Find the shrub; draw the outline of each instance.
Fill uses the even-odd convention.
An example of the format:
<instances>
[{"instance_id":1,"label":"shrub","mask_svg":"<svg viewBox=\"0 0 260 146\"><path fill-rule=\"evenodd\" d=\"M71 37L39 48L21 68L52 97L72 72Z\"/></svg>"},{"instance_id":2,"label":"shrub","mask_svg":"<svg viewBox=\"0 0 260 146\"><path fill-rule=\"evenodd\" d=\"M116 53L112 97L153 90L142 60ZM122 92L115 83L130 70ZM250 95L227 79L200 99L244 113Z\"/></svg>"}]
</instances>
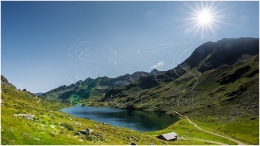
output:
<instances>
[{"instance_id":1,"label":"shrub","mask_svg":"<svg viewBox=\"0 0 260 146\"><path fill-rule=\"evenodd\" d=\"M64 130L61 130L60 132L59 130L59 134L66 134L68 133Z\"/></svg>"},{"instance_id":2,"label":"shrub","mask_svg":"<svg viewBox=\"0 0 260 146\"><path fill-rule=\"evenodd\" d=\"M87 135L86 138L88 141L93 141L94 140L92 136L91 135Z\"/></svg>"},{"instance_id":3,"label":"shrub","mask_svg":"<svg viewBox=\"0 0 260 146\"><path fill-rule=\"evenodd\" d=\"M60 125L64 127L69 130L73 131L74 130L72 126L70 124L66 123L61 123Z\"/></svg>"}]
</instances>

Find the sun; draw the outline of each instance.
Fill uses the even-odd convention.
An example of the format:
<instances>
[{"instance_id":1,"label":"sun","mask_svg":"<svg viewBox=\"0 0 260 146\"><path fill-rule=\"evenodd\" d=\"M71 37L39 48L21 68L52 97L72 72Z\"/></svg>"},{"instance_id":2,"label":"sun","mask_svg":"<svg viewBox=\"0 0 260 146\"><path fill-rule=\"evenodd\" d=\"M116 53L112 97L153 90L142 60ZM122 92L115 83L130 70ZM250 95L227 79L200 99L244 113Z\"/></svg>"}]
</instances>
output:
<instances>
[{"instance_id":1,"label":"sun","mask_svg":"<svg viewBox=\"0 0 260 146\"><path fill-rule=\"evenodd\" d=\"M184 31L186 35L194 35L195 38L199 32L202 39L209 37L207 36L216 35L216 31L221 28L219 24L228 24L223 21L223 19L225 15L225 8L220 6L221 3L209 2L204 2L198 3L200 2L195 2L194 5L190 3L188 4L184 4L189 8L182 12L184 12L190 15L186 18L183 18L186 22L184 26Z\"/></svg>"},{"instance_id":2,"label":"sun","mask_svg":"<svg viewBox=\"0 0 260 146\"><path fill-rule=\"evenodd\" d=\"M212 15L209 11L205 10L204 10L200 12L197 17L199 23L203 25L208 24L210 24L212 21Z\"/></svg>"}]
</instances>

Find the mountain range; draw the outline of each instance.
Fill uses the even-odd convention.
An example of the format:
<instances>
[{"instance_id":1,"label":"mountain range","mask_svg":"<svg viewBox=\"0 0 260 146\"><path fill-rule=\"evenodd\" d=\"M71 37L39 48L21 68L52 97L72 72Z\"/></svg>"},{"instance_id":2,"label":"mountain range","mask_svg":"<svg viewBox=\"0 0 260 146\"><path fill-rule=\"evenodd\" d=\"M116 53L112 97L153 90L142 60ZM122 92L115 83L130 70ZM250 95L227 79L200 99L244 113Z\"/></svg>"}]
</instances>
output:
<instances>
[{"instance_id":1,"label":"mountain range","mask_svg":"<svg viewBox=\"0 0 260 146\"><path fill-rule=\"evenodd\" d=\"M165 113L171 115L176 115L176 111L193 119L201 123L213 123L209 126L218 131L222 131L238 139L242 139L247 142L252 143L259 143L259 128L257 123L259 123L259 38L238 38L236 39L223 39L216 42L207 42L196 48L192 54L183 62L173 69L166 71L159 71L153 76L142 77L137 81L125 86L117 87L107 91L105 95L100 96L90 100L86 103L95 106L105 106L121 108L126 108Z\"/></svg>"},{"instance_id":2,"label":"mountain range","mask_svg":"<svg viewBox=\"0 0 260 146\"><path fill-rule=\"evenodd\" d=\"M215 42L208 42L200 46L182 63L170 70L166 71L160 71L154 76L141 77L138 81L123 87L114 88L106 92L105 96L101 96L98 100L110 106L116 106L124 108L129 108L142 109L150 111L159 111L167 113L171 113L175 108L186 113L200 113L197 111L208 109L213 106L232 103L235 102L239 108L243 107L249 110L253 107L257 107L254 113L258 113L258 90L258 83L259 63L258 59L259 49L259 39L253 38L239 38L237 39L225 39ZM245 106L245 103L250 104L250 106Z\"/></svg>"},{"instance_id":3,"label":"mountain range","mask_svg":"<svg viewBox=\"0 0 260 146\"><path fill-rule=\"evenodd\" d=\"M86 80L82 81L81 80L75 83L68 86L64 85L59 87L40 95L40 96L45 98L49 100L54 100L59 101L66 102L70 96L75 94L79 95L83 100L92 96L97 96L101 95L105 93L109 90L116 87L125 86L136 81L141 77L151 76L150 75L152 74L145 72L140 71L132 74L128 74L120 76L115 78L103 77L99 77L95 79L87 78Z\"/></svg>"},{"instance_id":4,"label":"mountain range","mask_svg":"<svg viewBox=\"0 0 260 146\"><path fill-rule=\"evenodd\" d=\"M44 114L48 114L52 111L50 107L58 109L60 102L69 102L69 98L73 95L77 95L82 99L86 99L84 105L100 106L104 106L160 112L175 116L178 113L190 118L198 124L204 129L208 128L217 133L221 133L249 144L259 144L259 38L239 38L235 39L223 39L216 42L207 42L196 48L188 58L174 68L166 71L153 70L149 73L145 72L137 72L120 76L115 78L103 77L99 77L95 79L87 78L86 80L77 82L68 86L64 85L38 96L44 98L41 100L30 92L17 90L5 77L1 76L3 107L3 109L14 114L23 113L28 109L31 113ZM188 128L186 123L182 120L177 124L189 134L188 136L195 138L196 132ZM12 116L5 111L3 120L6 127L10 127L10 120ZM4 143L11 143L12 136L8 128L4 132L5 136ZM61 122L64 119L60 112L53 112ZM47 126L49 121L39 121ZM37 111L39 109L34 107L41 104L41 110ZM176 130L176 125L174 125L172 130ZM33 106L31 104L34 99ZM17 122L21 120L16 119ZM35 128L36 126L30 127Z\"/></svg>"},{"instance_id":5,"label":"mountain range","mask_svg":"<svg viewBox=\"0 0 260 146\"><path fill-rule=\"evenodd\" d=\"M227 39L225 38L216 42L207 42L196 48L194 52L183 62L176 67L170 70L166 71L159 71L155 69L149 73L140 71L132 74L128 74L120 76L115 78L103 77L99 77L95 79L87 78L86 80L77 82L68 86L64 85L47 92L39 95L49 100L54 100L59 101L66 102L71 95L79 95L82 99L86 99L90 97L104 96L103 101L109 96L114 93L116 93L120 90L126 88L128 89L132 87L136 86L142 90L149 89L161 85L165 83L174 82L178 82L177 79L181 79L183 84L185 81L187 85L187 79L195 81L192 82L197 83L194 79L199 76L205 72L221 67L223 65L233 65L238 62L242 62L246 60L259 53L259 45L258 38L249 38ZM121 95L126 96L125 93Z\"/></svg>"}]
</instances>

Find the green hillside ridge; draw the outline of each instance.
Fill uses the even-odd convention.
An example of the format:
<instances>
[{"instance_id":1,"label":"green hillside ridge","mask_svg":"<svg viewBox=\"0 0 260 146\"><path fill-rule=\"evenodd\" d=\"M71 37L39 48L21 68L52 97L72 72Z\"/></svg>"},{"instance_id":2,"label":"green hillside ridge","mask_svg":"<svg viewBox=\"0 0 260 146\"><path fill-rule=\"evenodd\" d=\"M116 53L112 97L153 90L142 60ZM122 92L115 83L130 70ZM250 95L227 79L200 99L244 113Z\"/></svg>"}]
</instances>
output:
<instances>
[{"instance_id":1,"label":"green hillside ridge","mask_svg":"<svg viewBox=\"0 0 260 146\"><path fill-rule=\"evenodd\" d=\"M150 73L142 72L136 72L132 74L128 74L114 78L103 77L99 77L95 79L88 78L83 81L79 81L74 84L72 84L68 86L64 85L57 88L49 91L39 96L46 98L46 99L54 101L69 102L68 98L72 95L75 94L81 97L81 99L85 99L90 97L97 96L101 95L110 89L121 86L123 86L127 85L136 81L141 77L150 75L148 74Z\"/></svg>"},{"instance_id":2,"label":"green hillside ridge","mask_svg":"<svg viewBox=\"0 0 260 146\"><path fill-rule=\"evenodd\" d=\"M185 144L183 145L191 144L206 144L206 145L219 143L230 144L237 144L227 139L204 133L188 124L186 119L182 118L178 122L163 130L156 132L149 132L143 133L134 131L129 129L112 126L85 119L73 117L60 111L60 109L69 106L63 103L45 100L44 98L40 98L27 91L16 90L15 86L5 86L9 82L6 80L2 80L1 85L1 113L2 111L1 120L1 144L6 145L65 145L69 144L76 145L84 145L89 144L93 145L118 144L127 145L134 142L140 145L161 144ZM156 138L157 135L170 131L177 131L180 137L180 139L176 141L164 141ZM90 128L95 131L88 135L76 135L76 131L85 129ZM26 116L24 118L20 115Z\"/></svg>"},{"instance_id":3,"label":"green hillside ridge","mask_svg":"<svg viewBox=\"0 0 260 146\"><path fill-rule=\"evenodd\" d=\"M2 98L1 109L2 113L1 120L2 123L1 128L1 144L48 144L129 144L134 141L143 144L162 144L166 142L164 142L155 138L155 137L133 131L129 129L116 127L95 122L90 120L72 117L67 114L60 112L60 109L69 106L59 102L45 101L47 100L32 95L25 91L19 91L12 87L7 86L2 82L2 87L1 100ZM85 129L90 128L94 130L93 134L89 136L80 135L82 136L75 136L75 133L79 130ZM13 115L20 114L30 114L36 116L31 120L21 117L16 117ZM101 139L95 137L100 134L102 136ZM81 123L80 127L77 126L76 123ZM115 135L120 135L120 137L115 137ZM70 127L71 125L72 129Z\"/></svg>"},{"instance_id":4,"label":"green hillside ridge","mask_svg":"<svg viewBox=\"0 0 260 146\"><path fill-rule=\"evenodd\" d=\"M160 112L172 115L177 111L182 114L188 116L198 123L202 123L202 126L207 125L216 131L222 133L229 135L235 138L251 144L259 144L259 54L259 40L252 38L240 38L238 39L224 39L217 42L209 42L202 45L195 50L189 58L175 68L165 72L160 72L154 77L150 76L141 78L138 81L124 87L111 89L101 96L89 99L88 104L95 106L108 106L120 108L129 108L148 111L153 111Z\"/></svg>"}]
</instances>

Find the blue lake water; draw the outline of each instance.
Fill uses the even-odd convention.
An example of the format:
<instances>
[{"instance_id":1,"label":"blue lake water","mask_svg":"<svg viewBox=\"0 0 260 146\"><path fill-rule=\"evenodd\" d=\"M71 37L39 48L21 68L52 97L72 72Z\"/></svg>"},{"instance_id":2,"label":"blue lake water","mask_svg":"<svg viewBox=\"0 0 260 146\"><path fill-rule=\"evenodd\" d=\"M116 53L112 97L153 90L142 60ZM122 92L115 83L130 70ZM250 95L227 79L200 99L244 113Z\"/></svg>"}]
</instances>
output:
<instances>
[{"instance_id":1,"label":"blue lake water","mask_svg":"<svg viewBox=\"0 0 260 146\"><path fill-rule=\"evenodd\" d=\"M160 113L150 112L126 109L122 109L106 107L93 107L89 106L81 107L79 104L75 106L63 109L61 111L76 117L85 118L96 121L102 123L106 123L115 126L128 128L137 131L143 132L160 130L166 128L173 123L179 120L178 119L177 117L172 117L168 115Z\"/></svg>"}]
</instances>

